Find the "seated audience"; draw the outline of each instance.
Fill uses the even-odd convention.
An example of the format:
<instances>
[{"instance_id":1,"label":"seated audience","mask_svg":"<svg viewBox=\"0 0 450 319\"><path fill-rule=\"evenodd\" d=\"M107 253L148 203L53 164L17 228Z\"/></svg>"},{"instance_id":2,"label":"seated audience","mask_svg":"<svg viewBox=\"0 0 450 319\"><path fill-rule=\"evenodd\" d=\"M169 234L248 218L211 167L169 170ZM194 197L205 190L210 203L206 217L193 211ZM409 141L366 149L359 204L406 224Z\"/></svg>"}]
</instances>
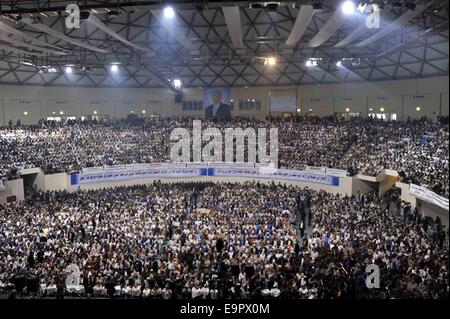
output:
<instances>
[{"instance_id":1,"label":"seated audience","mask_svg":"<svg viewBox=\"0 0 450 319\"><path fill-rule=\"evenodd\" d=\"M372 194L360 194L354 197L345 197L278 184L164 184L157 182L147 185L84 191L39 193L22 203L0 206L0 290L9 291L12 297L31 293L24 288L25 279L38 278L38 296L54 296L60 299L67 295L119 298L187 299L246 298L298 298L305 299L328 298L337 299L358 298L448 298L448 231L438 219L433 220L412 212L404 202L398 206L396 197L379 198ZM367 289L365 282L365 269L368 264L377 264L380 270L380 289ZM296 213L299 207L311 210L312 224L301 239L299 225L309 218Z\"/></svg>"},{"instance_id":2,"label":"seated audience","mask_svg":"<svg viewBox=\"0 0 450 319\"><path fill-rule=\"evenodd\" d=\"M448 198L449 194L449 140L448 123L433 123L425 119L403 122L356 118L346 121L331 117L324 118L294 118L290 120L272 119L261 121L250 119L238 118L228 121L207 121L202 124L204 128L214 126L223 129L228 127L279 128L279 167L298 169L303 169L307 166L329 167L347 170L351 174L359 173L374 176L380 173L384 168L400 171L405 177L405 181L424 186ZM191 119L166 119L161 121L150 120L146 121L140 120L129 122L122 120L103 121L99 123L70 121L66 123L47 122L43 121L37 126L12 125L0 128L0 177L17 178L22 168L41 167L46 173L71 172L87 167L140 163L165 162L170 161L170 132L177 127L192 128Z\"/></svg>"}]
</instances>

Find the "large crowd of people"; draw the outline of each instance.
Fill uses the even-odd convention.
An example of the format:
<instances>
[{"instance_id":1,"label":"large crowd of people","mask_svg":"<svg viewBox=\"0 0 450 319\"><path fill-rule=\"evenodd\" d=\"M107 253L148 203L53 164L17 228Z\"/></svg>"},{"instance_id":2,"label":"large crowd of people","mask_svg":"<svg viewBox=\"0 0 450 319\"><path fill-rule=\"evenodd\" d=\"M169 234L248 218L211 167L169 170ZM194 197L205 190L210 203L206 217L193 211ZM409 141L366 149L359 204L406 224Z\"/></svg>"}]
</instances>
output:
<instances>
[{"instance_id":1,"label":"large crowd of people","mask_svg":"<svg viewBox=\"0 0 450 319\"><path fill-rule=\"evenodd\" d=\"M169 299L174 298L208 299L225 298L298 298L302 299L393 298L448 298L448 245L447 230L438 219L425 218L394 196L379 197L372 193L346 197L279 184L205 184L195 183L165 184L156 182L152 184L87 191L38 193L23 203L0 206L0 290L12 298L28 294L63 297L69 295L92 297ZM374 263L380 268L380 289L369 289L366 285L366 266ZM304 223L311 224L311 231L304 233Z\"/></svg>"},{"instance_id":2,"label":"large crowd of people","mask_svg":"<svg viewBox=\"0 0 450 319\"><path fill-rule=\"evenodd\" d=\"M281 167L301 169L308 165L344 169L352 173L360 173L375 176L384 168L398 170L408 180L427 187L444 196L449 197L448 180L449 176L448 143L449 134L448 123L433 123L426 119L404 122L399 122L357 118L349 121L329 118L296 118L288 120L270 119L259 121L248 119L236 119L225 122L203 122L204 127L213 126L221 128L232 127L279 128L279 162ZM101 123L68 121L68 123L42 122L35 126L11 125L0 128L0 176L15 177L23 168L40 167L49 173L78 170L84 167L138 163L163 162L169 161L171 144L170 133L176 127L192 128L191 119L166 119L161 121L151 120L132 123L122 120L102 121Z\"/></svg>"}]
</instances>

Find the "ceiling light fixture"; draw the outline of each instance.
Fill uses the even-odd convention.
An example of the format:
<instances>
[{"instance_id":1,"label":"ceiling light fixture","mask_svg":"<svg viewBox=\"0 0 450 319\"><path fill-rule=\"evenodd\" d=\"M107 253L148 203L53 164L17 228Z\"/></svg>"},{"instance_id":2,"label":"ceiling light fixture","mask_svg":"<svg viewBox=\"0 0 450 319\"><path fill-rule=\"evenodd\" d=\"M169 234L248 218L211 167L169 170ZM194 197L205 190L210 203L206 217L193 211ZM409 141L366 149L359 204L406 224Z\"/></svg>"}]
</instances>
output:
<instances>
[{"instance_id":1,"label":"ceiling light fixture","mask_svg":"<svg viewBox=\"0 0 450 319\"><path fill-rule=\"evenodd\" d=\"M115 73L118 72L118 65L116 64L112 64L110 68L111 72Z\"/></svg>"},{"instance_id":2,"label":"ceiling light fixture","mask_svg":"<svg viewBox=\"0 0 450 319\"><path fill-rule=\"evenodd\" d=\"M180 79L176 79L173 81L175 88L179 89L180 87L181 89L181 84L182 84Z\"/></svg>"},{"instance_id":3,"label":"ceiling light fixture","mask_svg":"<svg viewBox=\"0 0 450 319\"><path fill-rule=\"evenodd\" d=\"M343 2L342 6L342 10L345 15L349 15L354 13L355 11L355 5L352 1L348 0L344 2Z\"/></svg>"},{"instance_id":4,"label":"ceiling light fixture","mask_svg":"<svg viewBox=\"0 0 450 319\"><path fill-rule=\"evenodd\" d=\"M276 58L274 57L268 57L270 58L266 58L264 62L264 65L267 66L274 66L276 63Z\"/></svg>"},{"instance_id":5,"label":"ceiling light fixture","mask_svg":"<svg viewBox=\"0 0 450 319\"><path fill-rule=\"evenodd\" d=\"M164 13L164 17L167 18L173 18L175 17L175 13L174 9L170 6L166 6L168 7L165 7L163 11Z\"/></svg>"},{"instance_id":6,"label":"ceiling light fixture","mask_svg":"<svg viewBox=\"0 0 450 319\"><path fill-rule=\"evenodd\" d=\"M306 66L309 67L314 67L318 65L318 62L315 60L309 60L306 62Z\"/></svg>"}]
</instances>

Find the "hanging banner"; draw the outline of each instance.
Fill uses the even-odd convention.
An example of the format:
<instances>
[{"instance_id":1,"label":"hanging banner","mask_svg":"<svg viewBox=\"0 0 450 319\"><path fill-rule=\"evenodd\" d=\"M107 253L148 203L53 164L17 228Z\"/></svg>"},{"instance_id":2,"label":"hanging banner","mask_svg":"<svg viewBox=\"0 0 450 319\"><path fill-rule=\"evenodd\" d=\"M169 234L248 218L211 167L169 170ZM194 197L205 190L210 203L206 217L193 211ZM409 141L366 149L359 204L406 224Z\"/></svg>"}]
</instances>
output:
<instances>
[{"instance_id":1,"label":"hanging banner","mask_svg":"<svg viewBox=\"0 0 450 319\"><path fill-rule=\"evenodd\" d=\"M262 179L286 180L321 184L333 186L339 186L339 177L311 171L288 170L284 169L276 169L269 167L254 167L250 165L239 165L235 162L235 166L229 165L206 163L181 163L177 164L167 164L157 167L153 167L149 166L141 168L137 166L111 169L106 169L102 171L92 172L87 172L71 174L71 186L112 181L116 181L147 178L154 179L177 178L189 178L206 176L223 177L236 177Z\"/></svg>"},{"instance_id":2,"label":"hanging banner","mask_svg":"<svg viewBox=\"0 0 450 319\"><path fill-rule=\"evenodd\" d=\"M424 187L413 184L410 184L410 186L409 193L414 196L422 200L438 206L448 211L449 211L449 199L448 199L444 197L440 196Z\"/></svg>"},{"instance_id":3,"label":"hanging banner","mask_svg":"<svg viewBox=\"0 0 450 319\"><path fill-rule=\"evenodd\" d=\"M214 176L221 177L235 177L258 178L267 179L288 180L292 181L313 183L334 186L339 186L339 177L316 173L315 172L291 170L279 169L253 168L231 168L214 168Z\"/></svg>"},{"instance_id":4,"label":"hanging banner","mask_svg":"<svg viewBox=\"0 0 450 319\"><path fill-rule=\"evenodd\" d=\"M112 181L118 181L134 179L141 179L148 178L152 179L171 178L184 178L200 176L199 169L195 168L176 167L172 168L168 167L161 167L159 168L138 169L126 170L112 170L100 172L84 173L80 174L76 173L71 175L70 181L72 186Z\"/></svg>"},{"instance_id":5,"label":"hanging banner","mask_svg":"<svg viewBox=\"0 0 450 319\"><path fill-rule=\"evenodd\" d=\"M222 120L224 119L228 119L232 117L231 110L231 91L229 87L216 87L212 88L204 88L204 100L203 102L205 110L205 119L218 119Z\"/></svg>"},{"instance_id":6,"label":"hanging banner","mask_svg":"<svg viewBox=\"0 0 450 319\"><path fill-rule=\"evenodd\" d=\"M306 166L305 169L307 171L311 171L324 173L326 172L326 168L324 167L318 167L310 166Z\"/></svg>"},{"instance_id":7,"label":"hanging banner","mask_svg":"<svg viewBox=\"0 0 450 319\"><path fill-rule=\"evenodd\" d=\"M326 168L325 174L335 176L342 177L346 177L347 175L347 171L345 170L338 169Z\"/></svg>"}]
</instances>

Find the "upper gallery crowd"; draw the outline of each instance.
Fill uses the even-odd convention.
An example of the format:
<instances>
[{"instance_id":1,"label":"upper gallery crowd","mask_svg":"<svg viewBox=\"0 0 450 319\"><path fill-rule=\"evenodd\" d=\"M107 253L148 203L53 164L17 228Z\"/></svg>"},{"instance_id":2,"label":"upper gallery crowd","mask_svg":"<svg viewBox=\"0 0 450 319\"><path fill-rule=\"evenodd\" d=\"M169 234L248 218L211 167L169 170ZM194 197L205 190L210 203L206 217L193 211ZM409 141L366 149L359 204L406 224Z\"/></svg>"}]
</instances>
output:
<instances>
[{"instance_id":1,"label":"upper gallery crowd","mask_svg":"<svg viewBox=\"0 0 450 319\"><path fill-rule=\"evenodd\" d=\"M270 119L263 120L237 119L225 122L206 121L202 123L203 128L214 126L220 129L231 127L279 128L279 158L280 168L303 169L306 165L344 169L353 174L358 173L375 176L384 168L396 170L403 173L405 179L416 184L428 187L437 193L449 197L448 179L449 175L449 131L448 122L444 121L437 123L426 119L403 122L356 118L349 121L339 120L333 117L326 118L295 118L290 120ZM84 167L138 163L169 162L171 144L170 134L174 128L181 127L192 128L192 119L173 119L139 121L134 123L123 120L113 120L98 122L83 122L71 121L63 123L41 121L37 126L9 125L0 128L0 176L12 178L23 168L40 167L48 173L76 171Z\"/></svg>"}]
</instances>

